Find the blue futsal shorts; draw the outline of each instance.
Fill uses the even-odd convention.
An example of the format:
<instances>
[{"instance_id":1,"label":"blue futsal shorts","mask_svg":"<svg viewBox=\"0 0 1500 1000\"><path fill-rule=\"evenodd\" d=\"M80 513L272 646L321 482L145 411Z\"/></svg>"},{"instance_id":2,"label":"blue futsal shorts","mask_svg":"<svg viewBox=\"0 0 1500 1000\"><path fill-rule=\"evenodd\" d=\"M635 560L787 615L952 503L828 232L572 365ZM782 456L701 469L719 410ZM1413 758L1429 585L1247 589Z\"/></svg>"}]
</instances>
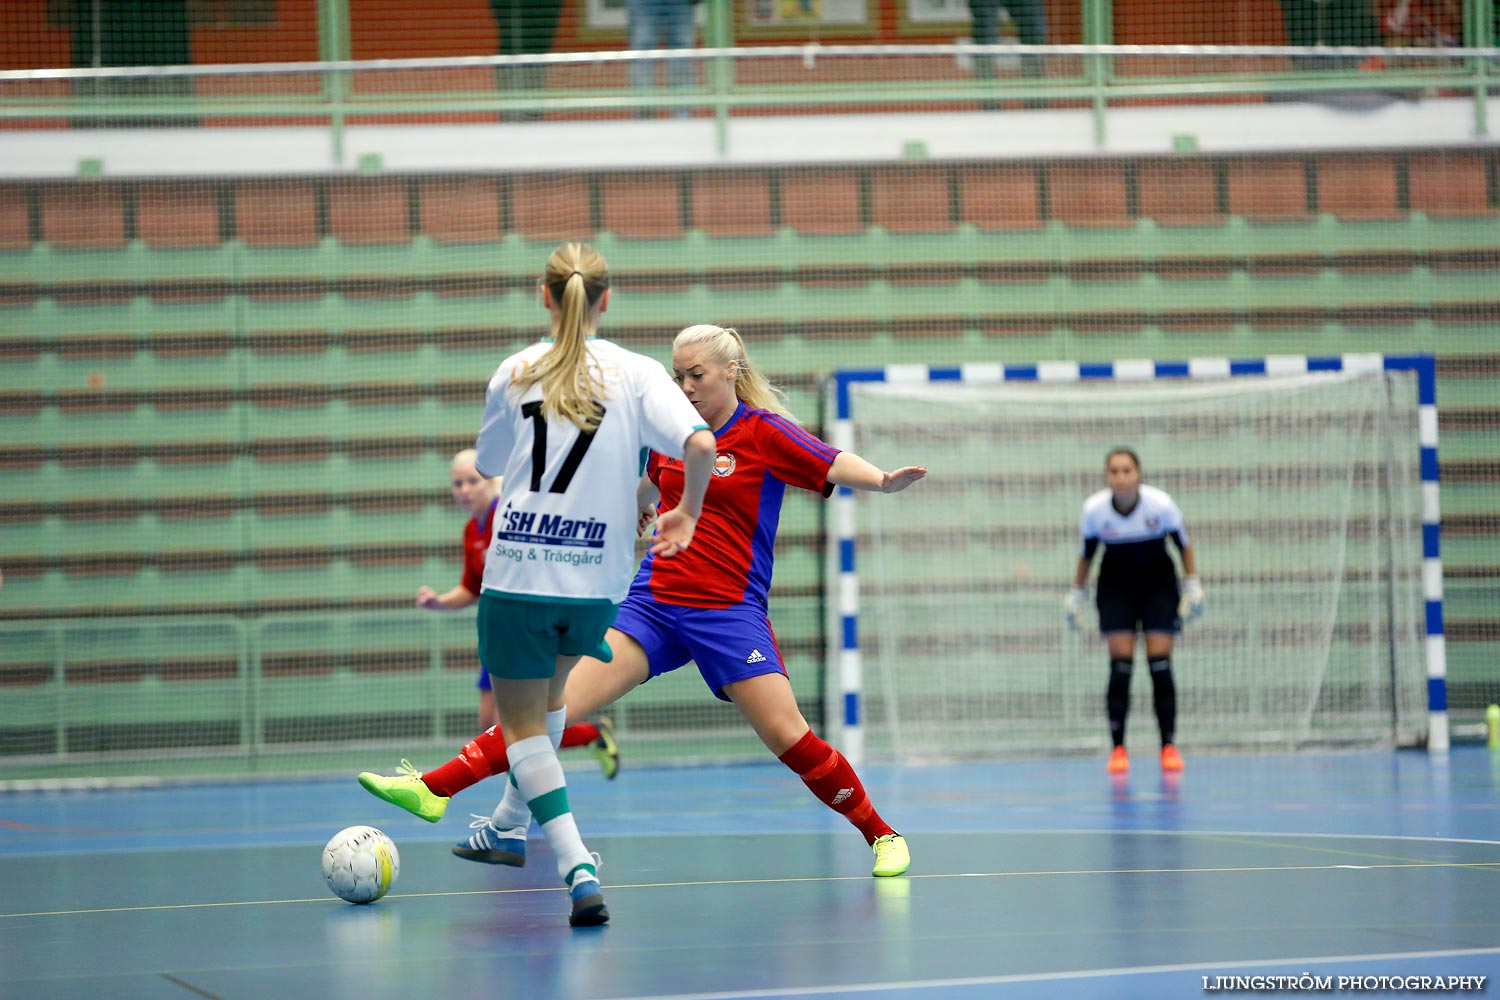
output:
<instances>
[{"instance_id":1,"label":"blue futsal shorts","mask_svg":"<svg viewBox=\"0 0 1500 1000\"><path fill-rule=\"evenodd\" d=\"M741 604L725 609L708 609L660 603L633 588L614 621L614 627L639 643L647 654L650 676L655 677L672 671L693 660L707 686L718 699L728 701L723 687L738 681L770 673L787 674L770 622L763 609Z\"/></svg>"},{"instance_id":2,"label":"blue futsal shorts","mask_svg":"<svg viewBox=\"0 0 1500 1000\"><path fill-rule=\"evenodd\" d=\"M489 672L481 665L476 686L481 691L490 691L492 688Z\"/></svg>"}]
</instances>

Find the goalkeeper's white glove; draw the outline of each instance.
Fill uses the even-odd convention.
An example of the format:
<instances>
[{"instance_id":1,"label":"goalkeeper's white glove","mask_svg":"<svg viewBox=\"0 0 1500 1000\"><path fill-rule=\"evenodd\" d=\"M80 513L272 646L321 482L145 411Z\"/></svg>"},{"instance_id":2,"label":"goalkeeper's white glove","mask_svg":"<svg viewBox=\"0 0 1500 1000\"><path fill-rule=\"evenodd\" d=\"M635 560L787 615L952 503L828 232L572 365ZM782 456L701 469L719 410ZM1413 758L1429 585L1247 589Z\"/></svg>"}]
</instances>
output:
<instances>
[{"instance_id":1,"label":"goalkeeper's white glove","mask_svg":"<svg viewBox=\"0 0 1500 1000\"><path fill-rule=\"evenodd\" d=\"M1079 627L1078 622L1078 613L1085 608L1088 602L1088 590L1083 587L1073 587L1067 594L1063 603L1066 620L1069 627L1076 631Z\"/></svg>"},{"instance_id":2,"label":"goalkeeper's white glove","mask_svg":"<svg viewBox=\"0 0 1500 1000\"><path fill-rule=\"evenodd\" d=\"M1196 576L1187 576L1183 582L1182 592L1178 608L1178 616L1184 622L1192 621L1202 615L1204 608L1204 592L1201 584Z\"/></svg>"}]
</instances>

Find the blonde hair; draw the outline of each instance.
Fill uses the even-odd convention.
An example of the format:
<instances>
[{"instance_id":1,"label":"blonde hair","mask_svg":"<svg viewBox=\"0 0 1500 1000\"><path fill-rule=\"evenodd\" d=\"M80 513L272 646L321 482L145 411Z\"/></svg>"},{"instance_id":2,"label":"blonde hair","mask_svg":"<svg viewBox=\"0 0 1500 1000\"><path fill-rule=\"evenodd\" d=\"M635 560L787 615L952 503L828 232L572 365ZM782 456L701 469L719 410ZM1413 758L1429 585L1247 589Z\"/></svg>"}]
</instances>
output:
<instances>
[{"instance_id":1,"label":"blonde hair","mask_svg":"<svg viewBox=\"0 0 1500 1000\"><path fill-rule=\"evenodd\" d=\"M688 347L702 347L715 362L727 366L732 363L736 366L734 386L737 399L748 406L766 410L796 422L787 406L785 393L750 363L743 340L735 329L708 324L697 324L679 331L673 342L673 351Z\"/></svg>"},{"instance_id":2,"label":"blonde hair","mask_svg":"<svg viewBox=\"0 0 1500 1000\"><path fill-rule=\"evenodd\" d=\"M607 263L601 254L585 243L563 243L549 257L541 283L550 294L559 311L552 349L533 365L517 375L514 383L523 390L540 382L543 394L542 412L548 421L568 420L585 431L596 431L601 418L600 397L605 396L605 387L590 362L586 341L596 331L597 317L593 310L609 286Z\"/></svg>"}]
</instances>

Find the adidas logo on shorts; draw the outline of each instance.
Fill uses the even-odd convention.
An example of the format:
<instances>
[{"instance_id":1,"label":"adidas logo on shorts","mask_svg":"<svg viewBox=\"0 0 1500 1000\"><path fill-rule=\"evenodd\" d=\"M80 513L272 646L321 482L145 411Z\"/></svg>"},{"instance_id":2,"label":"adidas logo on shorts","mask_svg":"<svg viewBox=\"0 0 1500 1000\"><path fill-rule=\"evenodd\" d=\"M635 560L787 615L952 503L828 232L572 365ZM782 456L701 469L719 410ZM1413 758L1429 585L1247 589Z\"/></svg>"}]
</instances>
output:
<instances>
[{"instance_id":1,"label":"adidas logo on shorts","mask_svg":"<svg viewBox=\"0 0 1500 1000\"><path fill-rule=\"evenodd\" d=\"M757 649L753 649L751 653L747 658L745 662L748 664L760 663L765 662L767 658Z\"/></svg>"}]
</instances>

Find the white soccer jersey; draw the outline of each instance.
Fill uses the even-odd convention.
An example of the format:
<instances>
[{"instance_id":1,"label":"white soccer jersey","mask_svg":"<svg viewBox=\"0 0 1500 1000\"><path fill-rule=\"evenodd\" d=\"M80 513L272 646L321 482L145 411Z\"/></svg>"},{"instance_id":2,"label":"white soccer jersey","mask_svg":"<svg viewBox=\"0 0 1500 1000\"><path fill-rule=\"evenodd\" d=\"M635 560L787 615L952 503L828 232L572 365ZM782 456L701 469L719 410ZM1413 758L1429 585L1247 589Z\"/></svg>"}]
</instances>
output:
<instances>
[{"instance_id":1,"label":"white soccer jersey","mask_svg":"<svg viewBox=\"0 0 1500 1000\"><path fill-rule=\"evenodd\" d=\"M1189 541L1180 510L1166 492L1145 484L1138 486L1138 500L1129 514L1121 514L1114 508L1112 491L1106 488L1090 496L1082 506L1081 529L1084 555L1092 554L1092 543L1104 543L1106 549L1099 576L1099 586L1103 589L1114 583L1123 583L1122 577L1170 579L1175 586L1175 569L1166 550L1165 538L1175 535L1180 545L1185 546Z\"/></svg>"},{"instance_id":2,"label":"white soccer jersey","mask_svg":"<svg viewBox=\"0 0 1500 1000\"><path fill-rule=\"evenodd\" d=\"M705 423L660 363L604 340L594 339L587 342L593 365L605 388L604 415L595 434L584 434L571 420L552 425L542 416L542 387L536 383L522 392L513 384L512 377L552 349L551 341L535 344L503 361L489 384L484 415L476 443L476 467L483 476L505 475L482 583L483 592L553 599L624 601L635 567L636 492L645 448L682 458L685 440Z\"/></svg>"}]
</instances>

